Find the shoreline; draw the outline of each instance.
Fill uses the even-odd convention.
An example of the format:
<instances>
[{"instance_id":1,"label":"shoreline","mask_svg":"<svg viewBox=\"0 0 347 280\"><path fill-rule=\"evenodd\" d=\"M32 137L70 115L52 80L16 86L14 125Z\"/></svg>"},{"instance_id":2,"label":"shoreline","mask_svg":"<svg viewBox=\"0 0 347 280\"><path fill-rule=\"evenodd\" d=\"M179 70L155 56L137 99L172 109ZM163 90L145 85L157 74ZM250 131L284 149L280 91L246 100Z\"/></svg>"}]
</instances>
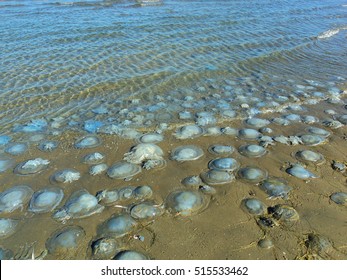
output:
<instances>
[{"instance_id":1,"label":"shoreline","mask_svg":"<svg viewBox=\"0 0 347 280\"><path fill-rule=\"evenodd\" d=\"M312 147L303 145L289 146L279 143L267 147L268 153L260 158L247 158L238 153L237 149L245 143L252 144L257 142L242 140L232 135L202 136L193 139L177 140L172 134L173 130L169 130L164 133L164 141L156 144L164 150L164 158L167 162L166 167L162 169L143 170L129 181L111 179L105 174L93 176L88 174L89 166L81 162L84 156L93 152L99 152L107 156L105 161L109 166L123 159L124 154L137 144L134 140L126 140L114 135L99 135L103 144L93 149L75 149L73 144L80 134L76 132L65 132L59 137L60 145L57 149L49 153L30 147L25 154L15 157L17 164L25 160L41 157L50 161L49 167L40 173L27 176L14 175L10 169L1 174L3 182L1 191L16 185L29 185L35 191L52 184L49 179L53 173L64 168L74 168L82 174L81 178L75 182L57 185L63 188L65 196L57 209L61 207L74 191L85 188L93 195L102 190L132 186L151 185L154 194L152 199L159 203L165 200L168 194L175 190L186 189L181 182L184 177L200 174L208 169L207 165L210 160L219 157L208 152L208 147L213 144L231 145L237 150L229 156L240 162L241 166L256 166L267 171L270 177L284 178L293 189L287 201L282 198L272 199L256 184L244 182L238 178L231 183L213 186L216 190L216 194L211 196L209 206L199 214L186 217L176 216L167 212L150 223L123 238L124 248L137 250L154 259L298 259L308 257L305 242L309 233L319 234L327 237L334 244L333 249L328 252L319 252L313 257L328 259L346 259L347 253L344 237L345 217L345 206L336 204L328 197L335 192L346 192L346 175L331 168L332 161L346 162L345 136L347 132L346 126L333 130L318 124L297 123L289 126L281 126L271 123L268 127L273 129L271 136L283 134L288 136L302 133L306 127L312 126L322 128L332 133L327 143ZM74 254L66 256L47 255L46 259L57 259L65 257L76 259L90 259L90 241L95 240L98 227L111 216L124 210L113 206L105 208L103 212L86 218L69 220L64 225L52 219L50 214L33 214L24 209L0 217L9 217L20 220L18 231L6 239L6 248L19 253L23 245L34 243L35 254L44 250L46 240L58 229L71 225L81 226L87 234ZM276 226L265 230L258 226L255 218L243 211L240 201L254 196L269 207L279 204L287 204L296 209L301 219L291 228ZM324 154L325 162L319 165L308 164L307 169L319 175L319 179L313 179L307 182L289 175L285 171L288 162L297 162L292 153L304 148ZM204 156L198 160L179 163L170 159L170 150L181 145L198 145L204 152ZM322 109L334 108L344 113L343 106L322 102L319 106L315 105L306 106L305 114L311 114L322 120L322 116L326 116ZM256 243L264 237L270 238L275 245L270 249L261 249ZM246 126L241 120L224 123L239 129ZM132 237L138 234L144 237L144 242Z\"/></svg>"}]
</instances>

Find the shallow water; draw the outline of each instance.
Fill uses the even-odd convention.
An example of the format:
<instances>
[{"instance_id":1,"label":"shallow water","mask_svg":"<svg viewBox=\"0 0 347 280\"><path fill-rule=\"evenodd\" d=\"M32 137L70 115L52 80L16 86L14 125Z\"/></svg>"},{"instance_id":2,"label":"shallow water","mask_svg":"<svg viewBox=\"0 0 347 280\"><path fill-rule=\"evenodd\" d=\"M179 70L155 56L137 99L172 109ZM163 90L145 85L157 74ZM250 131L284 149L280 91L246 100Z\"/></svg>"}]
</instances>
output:
<instances>
[{"instance_id":1,"label":"shallow water","mask_svg":"<svg viewBox=\"0 0 347 280\"><path fill-rule=\"evenodd\" d=\"M177 122L177 112L191 107L191 111L235 109L242 103L252 103L258 111L269 105L259 104L280 95L288 97L293 94L302 99L298 85L309 86L308 80L315 80L321 87L306 90L307 94L321 89L326 92L347 70L347 60L344 46L347 29L346 8L341 0L325 1L274 1L176 1L164 0L160 5L140 6L134 1L1 1L0 6L0 49L0 93L1 101L0 124L4 129L13 124L26 122L33 118L70 117L82 126L84 120L97 119L104 122L137 126L149 126L162 121ZM292 100L276 100L282 104ZM245 100L239 99L240 95L249 97ZM106 112L108 114L96 114L92 112ZM144 116L140 121L138 115Z\"/></svg>"},{"instance_id":2,"label":"shallow water","mask_svg":"<svg viewBox=\"0 0 347 280\"><path fill-rule=\"evenodd\" d=\"M347 60L345 48L347 32L346 8L341 1L261 1L163 1L157 5L141 6L132 1L0 1L0 125L1 193L14 186L28 185L36 192L53 185L63 188L64 198L52 213L32 213L26 203L11 213L0 212L0 219L14 219L17 225L14 233L0 240L0 247L11 252L5 255L17 259L36 258L57 259L84 259L99 258L92 255L92 246L100 237L98 230L103 223L115 215L129 213L142 199L160 211L160 216L138 221L132 231L116 240L117 247L110 257L123 250L135 250L153 259L347 259L347 245L344 236L346 224L346 207L330 200L333 193L346 191L346 170L334 170L332 163L346 164L346 124L336 129L326 126L324 120L346 120L346 87ZM249 166L260 168L269 176L284 179L292 189L288 195L277 197L265 193L257 183L235 177L237 170L229 170L230 182L210 187L200 183L183 186L182 180L189 176L199 177L210 169L209 162L222 156L211 152L211 145L228 146L235 150L232 155L242 168ZM123 191L124 197L109 204L99 201L105 208L84 218L53 220L55 210L62 208L73 193L85 189L94 197L106 190ZM161 148L160 159L139 155L141 163L134 164L139 173L112 178L106 174L142 141L141 135L156 133L164 138L157 144ZM261 227L258 219L243 210L242 201L251 198L261 200L267 208L283 204L296 210L300 218L293 225L284 227L271 213L263 213ZM261 144L259 139L243 139L237 136L240 129L251 128L244 118L255 116L270 122L266 129L261 130L266 155L258 158L245 157L239 151L241 146ZM200 193L209 203L192 216L185 217L184 212L167 210L168 195L182 189ZM303 180L287 174L285 170L297 161L294 154L307 148L323 155L325 160L318 165L308 163L307 168L319 177L312 180ZM56 254L46 251L54 234L72 226L82 228L83 232L73 245L73 250ZM45 159L50 163L39 172L23 176L13 172L18 164L35 159ZM202 150L201 156L192 161L175 161L171 157L177 147L190 145ZM308 146L301 142L302 135L309 134L311 126L326 130L331 134L316 146ZM309 242L310 234L322 236L332 244L328 251L313 250ZM93 153L104 154L102 162L106 167L90 173L91 165L85 164L85 157ZM176 137L181 125L200 124L199 133L193 137ZM4 152L14 143L26 143L29 149L15 156ZM140 200L132 190L139 186L150 186L151 193ZM57 181L54 176L63 170L77 171ZM43 141L56 141L56 147L46 150L41 148ZM271 248L265 249L257 245L262 239L271 240ZM302 120L311 115L317 122L312 125ZM273 122L272 118L288 121L289 126ZM79 145L81 139L91 140Z\"/></svg>"}]
</instances>

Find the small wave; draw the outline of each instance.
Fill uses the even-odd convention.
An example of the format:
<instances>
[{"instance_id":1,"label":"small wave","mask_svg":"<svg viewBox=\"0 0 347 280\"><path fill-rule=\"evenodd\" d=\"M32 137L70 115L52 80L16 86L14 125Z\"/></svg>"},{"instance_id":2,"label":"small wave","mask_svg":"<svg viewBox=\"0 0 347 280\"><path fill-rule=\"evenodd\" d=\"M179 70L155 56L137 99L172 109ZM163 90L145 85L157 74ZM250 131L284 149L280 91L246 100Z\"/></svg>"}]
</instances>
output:
<instances>
[{"instance_id":1,"label":"small wave","mask_svg":"<svg viewBox=\"0 0 347 280\"><path fill-rule=\"evenodd\" d=\"M347 26L345 27L338 28L332 29L330 29L324 32L317 36L319 37L316 38L320 39L324 39L329 38L337 34L342 30L347 30Z\"/></svg>"},{"instance_id":2,"label":"small wave","mask_svg":"<svg viewBox=\"0 0 347 280\"><path fill-rule=\"evenodd\" d=\"M320 34L317 38L320 39L324 39L329 38L339 33L340 30L338 29L333 29L326 31Z\"/></svg>"}]
</instances>

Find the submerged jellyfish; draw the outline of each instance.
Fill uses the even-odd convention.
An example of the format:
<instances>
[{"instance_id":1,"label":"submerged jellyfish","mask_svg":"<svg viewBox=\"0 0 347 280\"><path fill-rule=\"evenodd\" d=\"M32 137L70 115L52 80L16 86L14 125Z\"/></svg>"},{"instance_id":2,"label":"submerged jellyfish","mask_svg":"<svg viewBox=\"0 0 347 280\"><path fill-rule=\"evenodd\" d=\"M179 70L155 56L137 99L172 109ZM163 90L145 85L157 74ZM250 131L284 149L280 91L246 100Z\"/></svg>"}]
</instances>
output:
<instances>
[{"instance_id":1,"label":"submerged jellyfish","mask_svg":"<svg viewBox=\"0 0 347 280\"><path fill-rule=\"evenodd\" d=\"M114 164L107 170L107 174L110 178L117 179L126 179L126 180L131 178L137 174L141 172L141 167L135 164L123 161Z\"/></svg>"},{"instance_id":2,"label":"submerged jellyfish","mask_svg":"<svg viewBox=\"0 0 347 280\"><path fill-rule=\"evenodd\" d=\"M287 199L289 193L292 189L292 187L288 186L286 181L282 179L273 177L265 180L261 182L260 187L260 188L264 191L272 198L283 197L281 198Z\"/></svg>"},{"instance_id":3,"label":"submerged jellyfish","mask_svg":"<svg viewBox=\"0 0 347 280\"><path fill-rule=\"evenodd\" d=\"M215 185L224 184L232 182L235 178L235 176L231 173L227 171L212 169L209 170L200 174L200 176L203 182L209 185Z\"/></svg>"},{"instance_id":4,"label":"submerged jellyfish","mask_svg":"<svg viewBox=\"0 0 347 280\"><path fill-rule=\"evenodd\" d=\"M108 169L108 165L104 163L102 163L95 165L91 166L89 170L89 174L93 176L98 175L102 173Z\"/></svg>"},{"instance_id":5,"label":"submerged jellyfish","mask_svg":"<svg viewBox=\"0 0 347 280\"><path fill-rule=\"evenodd\" d=\"M296 210L292 207L287 205L281 204L279 204L272 207L269 207L268 211L272 216L274 218L282 224L286 226L290 226L292 225L299 220L299 215Z\"/></svg>"},{"instance_id":6,"label":"submerged jellyfish","mask_svg":"<svg viewBox=\"0 0 347 280\"><path fill-rule=\"evenodd\" d=\"M180 146L175 148L171 153L171 159L180 162L196 160L203 156L204 155L203 151L200 147L193 145L187 145L185 146Z\"/></svg>"},{"instance_id":7,"label":"submerged jellyfish","mask_svg":"<svg viewBox=\"0 0 347 280\"><path fill-rule=\"evenodd\" d=\"M0 135L0 146L4 146L8 144L11 140L12 138L10 136L4 135Z\"/></svg>"},{"instance_id":8,"label":"submerged jellyfish","mask_svg":"<svg viewBox=\"0 0 347 280\"><path fill-rule=\"evenodd\" d=\"M38 173L46 169L48 166L50 162L47 160L41 158L37 158L35 159L31 159L21 163L17 165L15 169L14 168L14 173L22 175L29 175Z\"/></svg>"},{"instance_id":9,"label":"submerged jellyfish","mask_svg":"<svg viewBox=\"0 0 347 280\"><path fill-rule=\"evenodd\" d=\"M44 140L45 141L41 141L38 146L38 149L45 152L50 152L54 150L59 146L59 142L58 141Z\"/></svg>"},{"instance_id":10,"label":"submerged jellyfish","mask_svg":"<svg viewBox=\"0 0 347 280\"><path fill-rule=\"evenodd\" d=\"M199 213L207 208L209 201L205 195L198 191L188 190L183 190L179 191L175 191L169 194L166 200L165 205L168 210L173 214L177 214L183 216L190 216Z\"/></svg>"},{"instance_id":11,"label":"submerged jellyfish","mask_svg":"<svg viewBox=\"0 0 347 280\"><path fill-rule=\"evenodd\" d=\"M238 177L246 181L254 183L257 183L261 181L266 179L268 174L266 171L256 167L249 166L241 168L238 172Z\"/></svg>"},{"instance_id":12,"label":"submerged jellyfish","mask_svg":"<svg viewBox=\"0 0 347 280\"><path fill-rule=\"evenodd\" d=\"M225 145L221 145L216 144L212 145L208 148L208 150L209 152L213 154L220 155L227 155L231 154L236 150L231 146Z\"/></svg>"},{"instance_id":13,"label":"submerged jellyfish","mask_svg":"<svg viewBox=\"0 0 347 280\"><path fill-rule=\"evenodd\" d=\"M78 226L69 226L58 230L52 234L50 238L46 241L46 247L48 251L48 253L52 254L65 253L70 252L70 250L77 249L86 235L84 229Z\"/></svg>"},{"instance_id":14,"label":"submerged jellyfish","mask_svg":"<svg viewBox=\"0 0 347 280\"><path fill-rule=\"evenodd\" d=\"M148 219L152 219L156 218L164 213L164 209L153 203L148 201L143 202L130 207L130 215L135 219L141 220Z\"/></svg>"},{"instance_id":15,"label":"submerged jellyfish","mask_svg":"<svg viewBox=\"0 0 347 280\"><path fill-rule=\"evenodd\" d=\"M62 189L58 187L48 187L34 193L31 199L29 206L29 211L37 213L44 213L53 211L60 203L62 200L64 196L64 194Z\"/></svg>"},{"instance_id":16,"label":"submerged jellyfish","mask_svg":"<svg viewBox=\"0 0 347 280\"><path fill-rule=\"evenodd\" d=\"M52 181L58 183L70 183L79 179L81 175L80 174L77 170L71 169L64 169L66 170L57 171L51 178Z\"/></svg>"},{"instance_id":17,"label":"submerged jellyfish","mask_svg":"<svg viewBox=\"0 0 347 280\"><path fill-rule=\"evenodd\" d=\"M187 125L179 128L173 135L178 139L184 139L195 138L200 136L204 134L204 129L197 125Z\"/></svg>"},{"instance_id":18,"label":"submerged jellyfish","mask_svg":"<svg viewBox=\"0 0 347 280\"><path fill-rule=\"evenodd\" d=\"M252 117L254 118L250 118L245 121L245 123L249 126L257 128L261 128L266 126L271 122L265 119L263 119Z\"/></svg>"},{"instance_id":19,"label":"submerged jellyfish","mask_svg":"<svg viewBox=\"0 0 347 280\"><path fill-rule=\"evenodd\" d=\"M240 164L235 159L231 158L218 158L213 160L208 163L208 167L211 169L224 171L228 171L230 172L234 171L239 168Z\"/></svg>"},{"instance_id":20,"label":"submerged jellyfish","mask_svg":"<svg viewBox=\"0 0 347 280\"><path fill-rule=\"evenodd\" d=\"M101 238L96 240L91 243L92 254L92 258L95 259L106 260L110 259L115 256L118 250L119 251L122 246L120 242L117 240L113 238Z\"/></svg>"},{"instance_id":21,"label":"submerged jellyfish","mask_svg":"<svg viewBox=\"0 0 347 280\"><path fill-rule=\"evenodd\" d=\"M0 218L0 239L6 238L10 236L15 233L16 228L18 224L18 221L12 219Z\"/></svg>"},{"instance_id":22,"label":"submerged jellyfish","mask_svg":"<svg viewBox=\"0 0 347 280\"><path fill-rule=\"evenodd\" d=\"M140 137L139 136L138 142L147 144L150 143L155 144L153 143L158 143L164 140L164 136L158 133L148 133L146 134L145 134Z\"/></svg>"},{"instance_id":23,"label":"submerged jellyfish","mask_svg":"<svg viewBox=\"0 0 347 280\"><path fill-rule=\"evenodd\" d=\"M335 192L337 193L333 193L330 197L331 200L337 204L342 205L343 205L347 206L347 193L343 192Z\"/></svg>"},{"instance_id":24,"label":"submerged jellyfish","mask_svg":"<svg viewBox=\"0 0 347 280\"><path fill-rule=\"evenodd\" d=\"M314 152L309 150L301 150L297 152L294 155L296 159L307 162L312 162L318 164L323 163L325 160L323 155L319 153Z\"/></svg>"},{"instance_id":25,"label":"submerged jellyfish","mask_svg":"<svg viewBox=\"0 0 347 280\"><path fill-rule=\"evenodd\" d=\"M74 146L79 149L88 148L93 148L98 146L101 145L101 139L96 136L85 136L80 138L75 142Z\"/></svg>"},{"instance_id":26,"label":"submerged jellyfish","mask_svg":"<svg viewBox=\"0 0 347 280\"><path fill-rule=\"evenodd\" d=\"M125 250L127 251L122 251L117 254L114 258L114 260L149 260L149 258L145 255L139 252L131 250Z\"/></svg>"},{"instance_id":27,"label":"submerged jellyfish","mask_svg":"<svg viewBox=\"0 0 347 280\"><path fill-rule=\"evenodd\" d=\"M0 173L4 172L9 169L13 167L15 162L14 159L8 157L4 155L0 155Z\"/></svg>"},{"instance_id":28,"label":"submerged jellyfish","mask_svg":"<svg viewBox=\"0 0 347 280\"><path fill-rule=\"evenodd\" d=\"M243 210L252 215L262 215L264 214L266 210L266 206L264 203L257 199L253 198L247 198L242 201L241 206L243 209Z\"/></svg>"},{"instance_id":29,"label":"submerged jellyfish","mask_svg":"<svg viewBox=\"0 0 347 280\"><path fill-rule=\"evenodd\" d=\"M101 163L104 159L104 155L100 153L96 152L93 153L89 154L87 154L83 159L83 163L90 164L97 164Z\"/></svg>"},{"instance_id":30,"label":"submerged jellyfish","mask_svg":"<svg viewBox=\"0 0 347 280\"><path fill-rule=\"evenodd\" d=\"M52 217L60 221L64 221L70 219L78 218L82 218L90 216L96 213L101 213L105 207L98 204L98 199L85 190L81 190L74 192L66 202L63 208L57 211Z\"/></svg>"},{"instance_id":31,"label":"submerged jellyfish","mask_svg":"<svg viewBox=\"0 0 347 280\"><path fill-rule=\"evenodd\" d=\"M246 140L255 140L261 137L262 135L261 133L254 129L246 128L244 129L240 129L238 133L238 137L241 139Z\"/></svg>"},{"instance_id":32,"label":"submerged jellyfish","mask_svg":"<svg viewBox=\"0 0 347 280\"><path fill-rule=\"evenodd\" d=\"M249 157L260 157L266 154L267 153L266 148L265 150L262 146L251 144L253 145L244 145L239 148L239 153L244 156Z\"/></svg>"},{"instance_id":33,"label":"submerged jellyfish","mask_svg":"<svg viewBox=\"0 0 347 280\"><path fill-rule=\"evenodd\" d=\"M16 155L20 155L24 153L28 150L28 145L25 143L13 143L9 145L5 150L6 153L16 156Z\"/></svg>"},{"instance_id":34,"label":"submerged jellyfish","mask_svg":"<svg viewBox=\"0 0 347 280\"><path fill-rule=\"evenodd\" d=\"M130 163L136 164L140 164L145 161L150 160L163 160L163 156L164 154L161 148L158 146L154 144L150 143L141 143L132 148L131 151L125 154L123 159Z\"/></svg>"},{"instance_id":35,"label":"submerged jellyfish","mask_svg":"<svg viewBox=\"0 0 347 280\"><path fill-rule=\"evenodd\" d=\"M29 186L23 185L18 185L20 186L15 186L10 188L6 190L0 194L0 213L2 212L7 213L12 212L17 209L19 208L23 208L30 199L33 193L33 191Z\"/></svg>"},{"instance_id":36,"label":"submerged jellyfish","mask_svg":"<svg viewBox=\"0 0 347 280\"><path fill-rule=\"evenodd\" d=\"M315 146L324 143L326 140L327 139L323 137L315 134L305 134L300 136L300 139L303 145L311 146Z\"/></svg>"},{"instance_id":37,"label":"submerged jellyfish","mask_svg":"<svg viewBox=\"0 0 347 280\"><path fill-rule=\"evenodd\" d=\"M113 216L104 222L98 229L98 235L104 237L112 237L117 238L126 235L134 230L137 226L138 225L135 219L134 219L128 214L119 214L114 216Z\"/></svg>"},{"instance_id":38,"label":"submerged jellyfish","mask_svg":"<svg viewBox=\"0 0 347 280\"><path fill-rule=\"evenodd\" d=\"M318 176L309 171L302 166L303 165L298 164L294 164L290 166L292 167L287 168L286 171L289 174L295 177L306 180L307 179L319 178L318 177Z\"/></svg>"}]
</instances>

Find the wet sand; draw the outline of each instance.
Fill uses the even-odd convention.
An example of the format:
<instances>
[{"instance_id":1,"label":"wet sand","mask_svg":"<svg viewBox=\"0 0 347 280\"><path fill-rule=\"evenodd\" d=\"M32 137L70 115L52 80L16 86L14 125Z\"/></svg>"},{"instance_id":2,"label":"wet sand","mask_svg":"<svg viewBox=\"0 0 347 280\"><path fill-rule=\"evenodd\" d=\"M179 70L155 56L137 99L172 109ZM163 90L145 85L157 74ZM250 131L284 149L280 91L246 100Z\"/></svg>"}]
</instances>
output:
<instances>
[{"instance_id":1,"label":"wet sand","mask_svg":"<svg viewBox=\"0 0 347 280\"><path fill-rule=\"evenodd\" d=\"M214 186L217 191L216 195L211 196L208 208L196 215L184 217L167 213L153 221L145 222L134 232L122 238L124 249L136 250L154 259L315 259L347 259L347 244L345 236L347 227L346 206L337 205L328 198L333 192L346 192L346 174L332 169L331 165L332 161L346 162L347 147L346 142L347 126L332 130L318 123L309 125L301 123L288 126L280 126L272 123L268 126L274 130L270 135L296 135L304 132L306 127L313 126L322 128L332 132L327 143L312 147L300 145L288 146L280 143L267 147L268 153L261 158L246 158L236 151L229 156L240 162L241 167L251 165L267 170L270 176L284 178L293 189L287 201L281 198L272 199L255 184L244 182L239 179L227 184ZM28 152L15 158L17 164L25 160L39 157L50 160L49 168L40 173L28 176L14 175L12 169L2 173L0 191L16 185L29 185L36 191L50 184L50 176L60 169L74 168L82 174L81 178L71 183L57 184L63 188L65 195L60 207L74 191L85 188L93 195L102 190L132 186L150 185L154 191L153 199L159 203L163 202L169 193L175 190L188 189L181 184L182 179L188 176L197 175L208 169L207 165L210 160L219 157L208 152L208 147L213 144L230 145L237 149L245 143L257 143L239 139L235 136L222 135L216 136L201 136L195 139L177 140L172 134L174 130L165 131L165 140L157 144L163 149L168 165L162 169L143 170L129 181L111 179L105 174L93 176L88 174L89 165L82 163L82 158L93 151L106 154L105 161L109 166L123 159L124 154L137 144L135 140L122 139L113 135L99 135L103 143L98 147L90 149L75 149L72 143L83 134L70 131L51 139L60 141L59 148L49 153L40 151L32 144ZM1 246L14 252L17 258L31 256L33 247L36 258L45 248L45 243L54 231L69 225L79 225L87 232L77 250L72 250L61 255L47 255L45 259L91 259L90 242L96 238L98 226L114 214L124 211L120 208L109 206L101 213L86 218L69 220L63 224L52 219L50 214L32 214L26 208L0 217L19 218L20 224L15 234L0 241ZM286 204L295 208L299 214L300 220L290 227L276 226L265 230L258 226L254 218L241 209L241 200L255 196L269 207L278 204ZM306 167L320 177L306 181L291 176L284 171L289 162L298 162L292 154L301 149L307 149L324 154L325 162L317 166L310 164ZM204 150L204 156L198 160L179 163L170 159L170 151L179 145L195 144ZM317 116L320 120L328 117L322 110L333 109L344 115L346 111L342 104L333 105L325 102L316 105L306 106L307 111L294 113ZM329 239L334 246L328 250L319 252L311 252L305 244L309 233L322 235ZM265 236L274 242L274 248L262 249L256 244ZM239 128L246 127L242 121L225 121L218 126ZM267 114L259 117L270 119L278 114ZM135 234L144 236L144 242L134 238Z\"/></svg>"}]
</instances>

